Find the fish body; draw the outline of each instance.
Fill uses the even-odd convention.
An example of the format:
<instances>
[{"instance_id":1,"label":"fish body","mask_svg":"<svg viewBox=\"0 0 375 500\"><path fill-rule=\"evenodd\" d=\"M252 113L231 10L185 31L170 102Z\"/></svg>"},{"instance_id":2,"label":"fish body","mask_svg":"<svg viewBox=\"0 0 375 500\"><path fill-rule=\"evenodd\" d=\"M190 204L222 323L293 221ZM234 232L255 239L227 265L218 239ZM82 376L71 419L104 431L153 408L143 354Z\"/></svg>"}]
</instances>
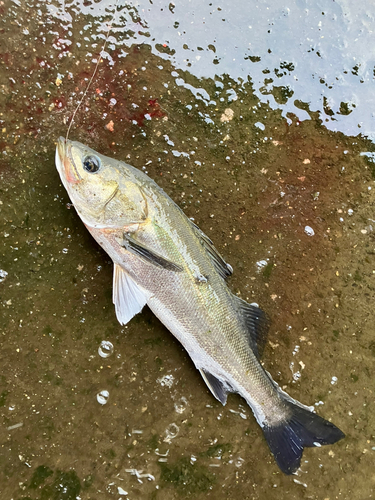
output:
<instances>
[{"instance_id":1,"label":"fish body","mask_svg":"<svg viewBox=\"0 0 375 500\"><path fill-rule=\"evenodd\" d=\"M232 269L215 249L212 242L182 211L154 181L141 171L125 163L105 156L78 142L69 141L59 138L56 151L56 165L63 183L78 213L89 231L114 262L113 297L117 318L124 325L147 304L160 320L183 345L214 396L225 405L228 392L236 392L246 400L262 430L281 470L289 475L299 467L304 447L333 443L345 436L336 426L320 417L282 391L260 364L259 356L268 324L268 318L258 306L248 304L230 292L225 280L232 273Z\"/></svg>"}]
</instances>

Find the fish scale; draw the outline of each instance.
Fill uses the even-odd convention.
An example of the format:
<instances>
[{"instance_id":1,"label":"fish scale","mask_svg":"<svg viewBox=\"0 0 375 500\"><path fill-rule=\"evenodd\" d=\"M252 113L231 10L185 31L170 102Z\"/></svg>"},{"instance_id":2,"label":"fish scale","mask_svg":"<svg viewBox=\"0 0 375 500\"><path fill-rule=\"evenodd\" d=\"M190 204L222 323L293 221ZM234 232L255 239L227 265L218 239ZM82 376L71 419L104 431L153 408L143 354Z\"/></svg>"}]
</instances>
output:
<instances>
[{"instance_id":1,"label":"fish scale","mask_svg":"<svg viewBox=\"0 0 375 500\"><path fill-rule=\"evenodd\" d=\"M183 345L212 393L224 405L229 392L238 393L247 401L263 431L268 444L281 470L288 475L299 467L304 447L331 444L344 437L342 431L282 391L260 364L259 357L269 321L263 311L232 294L226 284L225 278L232 273L232 269L215 249L211 241L182 211L155 182L142 172L125 163L105 156L80 143L59 138L56 151L56 165L63 183L77 212L92 235L114 261L113 300L117 317L121 324L125 324L147 304L160 320Z\"/></svg>"}]
</instances>

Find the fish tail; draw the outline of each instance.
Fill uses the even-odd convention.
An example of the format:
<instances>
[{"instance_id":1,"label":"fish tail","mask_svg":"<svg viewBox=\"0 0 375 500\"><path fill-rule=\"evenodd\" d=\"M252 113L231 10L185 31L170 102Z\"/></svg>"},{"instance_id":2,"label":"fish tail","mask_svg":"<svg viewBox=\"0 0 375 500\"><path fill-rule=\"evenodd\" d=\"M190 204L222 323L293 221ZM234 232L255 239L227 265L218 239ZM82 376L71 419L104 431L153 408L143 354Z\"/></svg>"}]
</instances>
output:
<instances>
[{"instance_id":1,"label":"fish tail","mask_svg":"<svg viewBox=\"0 0 375 500\"><path fill-rule=\"evenodd\" d=\"M291 411L289 418L285 420L278 425L270 426L265 425L263 428L264 434L270 449L273 454L278 465L285 474L291 474L297 470L300 465L302 455L304 447L311 447L332 444L346 436L338 427L314 413L300 406L289 401L285 401Z\"/></svg>"}]
</instances>

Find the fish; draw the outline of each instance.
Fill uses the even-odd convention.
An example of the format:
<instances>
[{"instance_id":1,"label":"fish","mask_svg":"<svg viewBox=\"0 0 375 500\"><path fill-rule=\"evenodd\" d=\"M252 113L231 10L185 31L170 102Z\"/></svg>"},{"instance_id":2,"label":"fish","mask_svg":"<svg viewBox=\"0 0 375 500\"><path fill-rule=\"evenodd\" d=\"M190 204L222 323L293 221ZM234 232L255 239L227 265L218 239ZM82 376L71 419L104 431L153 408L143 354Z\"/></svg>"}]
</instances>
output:
<instances>
[{"instance_id":1,"label":"fish","mask_svg":"<svg viewBox=\"0 0 375 500\"><path fill-rule=\"evenodd\" d=\"M122 161L102 155L84 144L59 137L57 143L55 161L62 182L79 216L90 233L111 258L114 264L113 283L113 299L117 320L124 326L147 305L165 326L183 345L214 397L225 405L229 393L237 393L246 400L263 432L266 440L279 468L286 474L293 474L299 468L304 448L332 444L343 438L344 434L339 428L284 392L262 366L260 359L269 325L269 318L257 304L249 304L231 292L225 281L234 271L216 249L212 241L173 201L154 181L143 172Z\"/></svg>"}]
</instances>

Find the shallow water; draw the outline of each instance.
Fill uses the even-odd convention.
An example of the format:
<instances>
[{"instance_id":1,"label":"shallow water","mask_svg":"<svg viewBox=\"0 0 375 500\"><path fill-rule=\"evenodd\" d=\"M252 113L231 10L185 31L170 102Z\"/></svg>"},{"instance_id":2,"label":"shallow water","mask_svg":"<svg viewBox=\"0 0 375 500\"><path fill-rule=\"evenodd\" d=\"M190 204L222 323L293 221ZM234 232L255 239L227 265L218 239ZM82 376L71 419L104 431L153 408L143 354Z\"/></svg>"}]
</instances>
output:
<instances>
[{"instance_id":1,"label":"shallow water","mask_svg":"<svg viewBox=\"0 0 375 500\"><path fill-rule=\"evenodd\" d=\"M70 137L148 172L207 234L234 269L229 288L246 300L258 302L273 320L263 363L277 382L290 394L339 426L347 437L333 446L305 450L299 474L287 478L279 471L247 404L234 394L224 407L211 396L183 349L147 309L122 328L116 320L111 298L112 263L90 237L72 207L54 166L54 140L67 132L67 123L94 69L113 10L113 1L0 1L0 298L1 309L0 432L0 492L3 499L215 499L372 499L374 486L375 420L373 409L375 342L373 338L375 188L373 95L374 59L372 51L375 7L363 7L354 2L314 3L249 2L245 13L242 2L232 1L228 7L217 2L119 2L106 53L72 128Z\"/></svg>"}]
</instances>

